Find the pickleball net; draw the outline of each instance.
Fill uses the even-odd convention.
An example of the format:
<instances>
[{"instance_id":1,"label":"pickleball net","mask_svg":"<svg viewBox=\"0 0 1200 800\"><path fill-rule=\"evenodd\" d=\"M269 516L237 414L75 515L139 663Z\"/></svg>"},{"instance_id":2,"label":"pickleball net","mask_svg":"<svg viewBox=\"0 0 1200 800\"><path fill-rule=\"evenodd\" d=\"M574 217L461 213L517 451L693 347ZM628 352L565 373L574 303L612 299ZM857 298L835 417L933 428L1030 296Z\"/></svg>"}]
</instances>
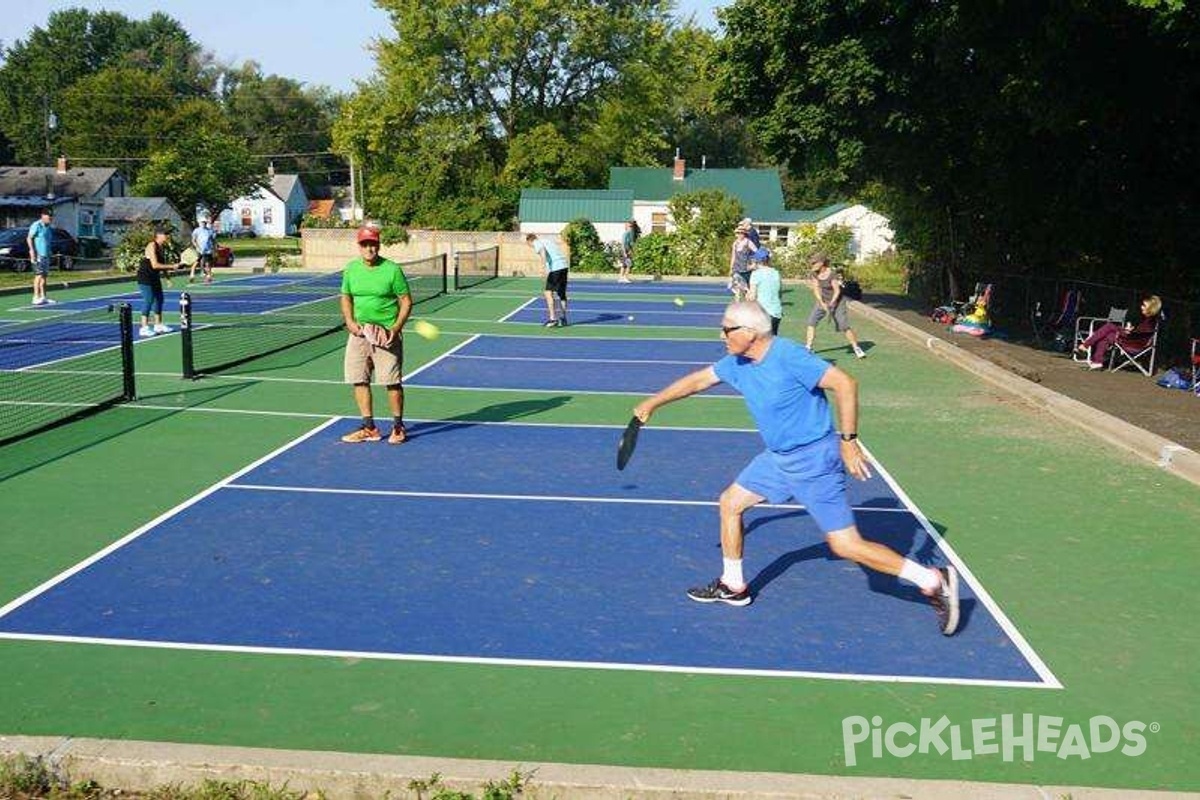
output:
<instances>
[{"instance_id":1,"label":"pickleball net","mask_svg":"<svg viewBox=\"0 0 1200 800\"><path fill-rule=\"evenodd\" d=\"M123 401L135 399L135 383L133 358L132 313L127 303L28 321L0 323L0 446L4 445Z\"/></svg>"},{"instance_id":2,"label":"pickleball net","mask_svg":"<svg viewBox=\"0 0 1200 800\"><path fill-rule=\"evenodd\" d=\"M183 293L180 304L183 377L190 379L231 368L320 338L344 329L340 306L341 271L287 282L202 294ZM407 279L414 304L446 294L448 289L446 256L442 254L428 258L400 263Z\"/></svg>"},{"instance_id":3,"label":"pickleball net","mask_svg":"<svg viewBox=\"0 0 1200 800\"><path fill-rule=\"evenodd\" d=\"M498 277L499 265L499 246L494 246L478 250L468 251L459 251L454 254L454 287L456 291L478 285Z\"/></svg>"}]
</instances>

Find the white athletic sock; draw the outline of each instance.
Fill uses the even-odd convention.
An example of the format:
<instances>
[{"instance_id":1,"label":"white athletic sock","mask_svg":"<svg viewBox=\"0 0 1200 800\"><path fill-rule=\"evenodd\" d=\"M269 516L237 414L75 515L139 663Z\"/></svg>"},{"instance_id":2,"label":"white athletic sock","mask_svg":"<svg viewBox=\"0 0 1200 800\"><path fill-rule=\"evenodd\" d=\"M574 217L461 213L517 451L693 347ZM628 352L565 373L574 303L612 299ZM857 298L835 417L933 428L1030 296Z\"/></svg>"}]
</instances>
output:
<instances>
[{"instance_id":1,"label":"white athletic sock","mask_svg":"<svg viewBox=\"0 0 1200 800\"><path fill-rule=\"evenodd\" d=\"M940 585L941 579L940 574L935 570L921 565L909 559L905 559L900 573L899 578L915 585L925 592L932 591Z\"/></svg>"},{"instance_id":2,"label":"white athletic sock","mask_svg":"<svg viewBox=\"0 0 1200 800\"><path fill-rule=\"evenodd\" d=\"M730 559L723 559L724 568L721 580L727 587L736 591L744 588L746 584L743 576L742 559Z\"/></svg>"}]
</instances>

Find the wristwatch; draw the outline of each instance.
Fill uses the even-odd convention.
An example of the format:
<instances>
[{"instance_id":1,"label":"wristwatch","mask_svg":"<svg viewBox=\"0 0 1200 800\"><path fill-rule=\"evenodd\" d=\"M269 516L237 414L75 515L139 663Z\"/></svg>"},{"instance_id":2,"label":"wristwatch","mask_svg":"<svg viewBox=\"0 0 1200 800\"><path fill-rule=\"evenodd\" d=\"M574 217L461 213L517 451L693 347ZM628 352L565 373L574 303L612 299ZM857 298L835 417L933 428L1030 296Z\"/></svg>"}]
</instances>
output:
<instances>
[{"instance_id":1,"label":"wristwatch","mask_svg":"<svg viewBox=\"0 0 1200 800\"><path fill-rule=\"evenodd\" d=\"M843 442L855 441L858 437L858 433L841 433L840 437Z\"/></svg>"}]
</instances>

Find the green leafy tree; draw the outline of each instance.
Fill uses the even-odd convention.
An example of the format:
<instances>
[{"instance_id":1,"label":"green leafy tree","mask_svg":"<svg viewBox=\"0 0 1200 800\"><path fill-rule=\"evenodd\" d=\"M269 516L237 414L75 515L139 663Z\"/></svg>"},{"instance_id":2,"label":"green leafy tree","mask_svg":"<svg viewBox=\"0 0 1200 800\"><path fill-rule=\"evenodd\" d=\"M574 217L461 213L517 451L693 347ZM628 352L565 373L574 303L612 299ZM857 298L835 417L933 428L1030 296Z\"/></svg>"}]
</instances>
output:
<instances>
[{"instance_id":1,"label":"green leafy tree","mask_svg":"<svg viewBox=\"0 0 1200 800\"><path fill-rule=\"evenodd\" d=\"M73 160L103 163L122 163L122 172L135 181L140 160L165 143L165 124L178 103L166 79L155 73L127 67L110 67L81 79L65 90L60 101L61 147Z\"/></svg>"},{"instance_id":2,"label":"green leafy tree","mask_svg":"<svg viewBox=\"0 0 1200 800\"><path fill-rule=\"evenodd\" d=\"M259 161L250 154L243 140L238 137L216 131L194 129L171 145L155 152L140 173L134 191L141 196L166 196L185 219L194 219L197 208L205 209L213 219L235 199L250 192L265 179Z\"/></svg>"},{"instance_id":3,"label":"green leafy tree","mask_svg":"<svg viewBox=\"0 0 1200 800\"><path fill-rule=\"evenodd\" d=\"M570 267L587 272L602 272L611 269L611 264L603 244L593 223L584 217L569 221L562 233L563 239L569 249Z\"/></svg>"},{"instance_id":4,"label":"green leafy tree","mask_svg":"<svg viewBox=\"0 0 1200 800\"><path fill-rule=\"evenodd\" d=\"M677 262L681 265L685 275L719 275L728 273L729 252L732 242L732 233L737 223L745 214L741 201L719 189L707 189L673 195L667 206L676 228L668 237Z\"/></svg>"},{"instance_id":5,"label":"green leafy tree","mask_svg":"<svg viewBox=\"0 0 1200 800\"><path fill-rule=\"evenodd\" d=\"M158 11L143 21L134 21L119 13L78 8L51 12L45 27L37 27L24 39L18 40L0 53L0 130L12 144L15 161L41 164L47 157L48 111L62 117L60 103L63 92L78 81L107 68L127 67L155 73L175 95L200 95L210 88L212 77L206 58L177 21ZM62 151L56 132L50 131L52 152ZM107 98L114 106L123 102L123 98Z\"/></svg>"}]
</instances>

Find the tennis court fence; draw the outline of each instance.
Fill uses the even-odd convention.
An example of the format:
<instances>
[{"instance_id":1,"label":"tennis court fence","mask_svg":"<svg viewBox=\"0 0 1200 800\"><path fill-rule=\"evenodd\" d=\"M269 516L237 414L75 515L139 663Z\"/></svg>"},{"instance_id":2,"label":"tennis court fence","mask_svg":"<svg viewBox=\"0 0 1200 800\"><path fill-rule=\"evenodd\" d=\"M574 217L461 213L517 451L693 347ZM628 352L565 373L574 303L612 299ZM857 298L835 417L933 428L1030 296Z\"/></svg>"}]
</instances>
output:
<instances>
[{"instance_id":1,"label":"tennis court fence","mask_svg":"<svg viewBox=\"0 0 1200 800\"><path fill-rule=\"evenodd\" d=\"M7 444L117 403L135 399L136 393L133 353L132 312L127 303L22 322L0 323L0 447Z\"/></svg>"},{"instance_id":2,"label":"tennis court fence","mask_svg":"<svg viewBox=\"0 0 1200 800\"><path fill-rule=\"evenodd\" d=\"M184 293L180 301L180 312L183 378L191 379L223 370L321 338L344 329L340 306L341 272L294 281L267 275L263 279L277 282L239 288L235 291L198 294ZM443 253L433 257L401 263L415 304L446 294L448 290L447 259Z\"/></svg>"}]
</instances>

